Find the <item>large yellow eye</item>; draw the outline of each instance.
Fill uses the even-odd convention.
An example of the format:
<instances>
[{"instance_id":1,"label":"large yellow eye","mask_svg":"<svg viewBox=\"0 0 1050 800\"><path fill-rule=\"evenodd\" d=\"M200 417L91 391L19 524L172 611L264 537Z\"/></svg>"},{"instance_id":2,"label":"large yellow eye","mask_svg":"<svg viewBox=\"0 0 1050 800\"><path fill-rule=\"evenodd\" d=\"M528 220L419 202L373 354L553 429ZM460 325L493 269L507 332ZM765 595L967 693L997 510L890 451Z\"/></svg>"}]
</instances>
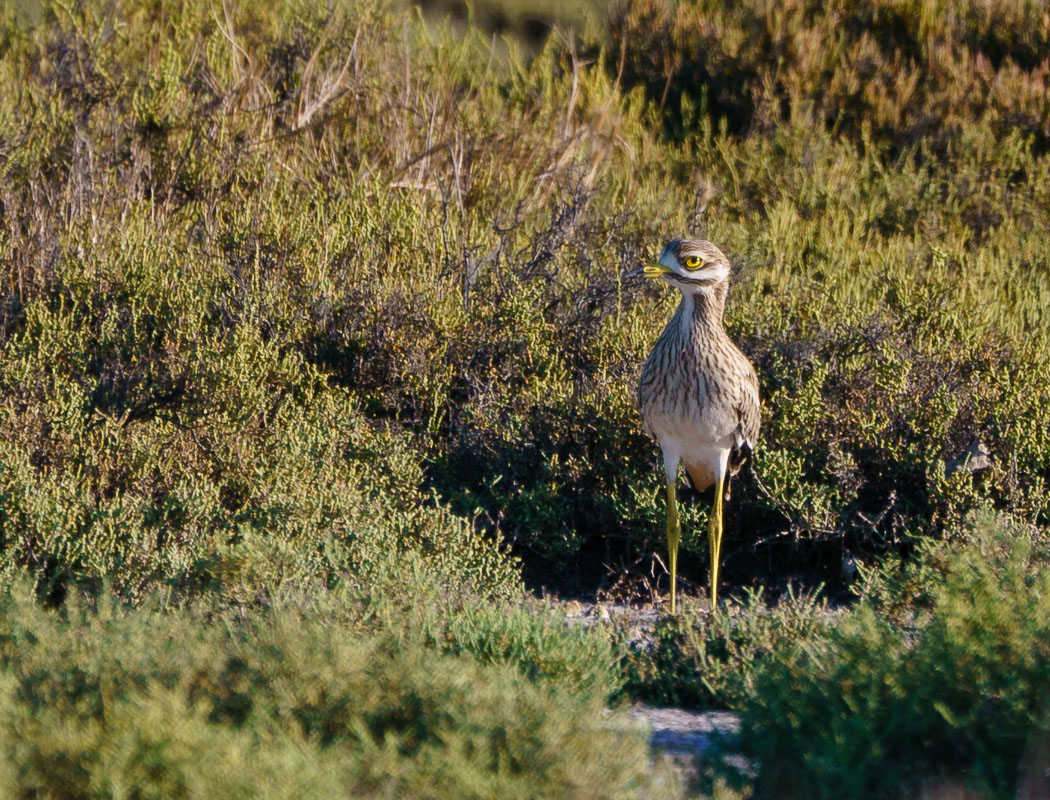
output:
<instances>
[{"instance_id":1,"label":"large yellow eye","mask_svg":"<svg viewBox=\"0 0 1050 800\"><path fill-rule=\"evenodd\" d=\"M685 266L689 269L697 269L703 264L703 260L697 256L689 256L685 262Z\"/></svg>"}]
</instances>

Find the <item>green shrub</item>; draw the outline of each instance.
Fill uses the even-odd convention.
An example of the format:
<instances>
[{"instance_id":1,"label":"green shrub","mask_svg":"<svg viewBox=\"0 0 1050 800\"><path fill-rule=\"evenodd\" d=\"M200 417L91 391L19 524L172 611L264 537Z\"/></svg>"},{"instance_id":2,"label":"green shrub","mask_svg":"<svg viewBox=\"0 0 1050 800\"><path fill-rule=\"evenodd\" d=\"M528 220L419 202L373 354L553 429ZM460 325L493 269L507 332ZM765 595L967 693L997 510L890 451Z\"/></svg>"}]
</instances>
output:
<instances>
[{"instance_id":1,"label":"green shrub","mask_svg":"<svg viewBox=\"0 0 1050 800\"><path fill-rule=\"evenodd\" d=\"M995 134L1033 136L1042 148L1047 145L1041 64L1050 46L1050 33L1045 8L1036 2L970 1L948 5L936 0L864 0L860 2L784 0L727 4L706 0L681 3L659 0L621 4L612 22L612 36L620 46L621 69L628 84L640 83L668 114L674 133L688 137L697 123L696 114L723 118L734 132L755 136L790 121L806 120L858 141L890 145L897 154L921 140L931 151L945 153L965 129L979 118Z\"/></svg>"},{"instance_id":2,"label":"green shrub","mask_svg":"<svg viewBox=\"0 0 1050 800\"><path fill-rule=\"evenodd\" d=\"M754 680L764 661L794 646L798 641L819 635L836 616L826 605L809 596L797 596L792 592L771 607L760 592L751 592L743 602L727 602L712 613L687 606L677 616L659 618L651 637L625 643L626 690L631 697L659 705L699 708L740 708L754 692ZM625 638L631 631L620 629L621 638Z\"/></svg>"},{"instance_id":3,"label":"green shrub","mask_svg":"<svg viewBox=\"0 0 1050 800\"><path fill-rule=\"evenodd\" d=\"M77 388L42 387L30 411L0 410L0 514L5 523L7 558L42 569L44 588L52 594L72 583L108 579L132 601L162 585L185 597L200 592L224 595L234 602L254 602L284 583L323 587L341 579L361 583L376 581L399 561L426 553L424 568L464 588L506 597L518 588L514 567L491 541L483 540L464 520L426 502L418 458L400 435L370 425L347 392L324 389L320 376L292 357L281 359L255 337L234 337L207 361L224 393L198 410L174 411L148 420L114 419L95 411ZM26 379L12 389L12 397L24 397L34 389ZM40 363L58 355L38 351L22 358Z\"/></svg>"},{"instance_id":4,"label":"green shrub","mask_svg":"<svg viewBox=\"0 0 1050 800\"><path fill-rule=\"evenodd\" d=\"M619 653L611 636L604 628L587 629L566 619L563 611L546 605L528 603L518 607L471 602L444 618L439 640L443 650L453 653L469 653L482 664L514 664L531 680L571 688L576 694L594 694L606 700L618 693L623 684L623 673L619 660Z\"/></svg>"},{"instance_id":5,"label":"green shrub","mask_svg":"<svg viewBox=\"0 0 1050 800\"><path fill-rule=\"evenodd\" d=\"M671 236L695 232L717 241L739 267L726 323L759 367L765 422L756 464L773 496L742 480L728 518L726 582L743 586L763 571L831 584L845 548L877 556L919 531L960 535L966 511L986 501L1046 523L1047 353L1044 198L1049 190L1038 54L1045 44L1039 8L971 4L948 16L917 0L874 0L855 9L802 3L626 3L607 29L552 36L537 51L401 13L380 3L358 0L325 10L306 3L231 8L219 21L205 3L45 5L38 19L3 17L0 80L19 89L0 98L1 272L0 339L0 533L12 560L36 570L51 596L111 576L130 599L168 582L184 593L245 579L240 596L269 591L219 551L249 539L300 553L322 583L331 569L316 561L331 528L340 547L357 525L355 566L393 552L441 553L450 577L463 570L506 596L510 567L464 529L512 544L531 584L591 592L634 565L640 581L663 539L656 447L641 434L633 397L637 371L673 306L675 297L630 275ZM943 475L943 465L979 438L990 448L994 466L979 477ZM682 574L704 571L701 510L687 524Z\"/></svg>"},{"instance_id":6,"label":"green shrub","mask_svg":"<svg viewBox=\"0 0 1050 800\"><path fill-rule=\"evenodd\" d=\"M246 619L201 614L186 606L176 614L146 609L126 611L105 598L98 612L70 603L61 612L42 610L23 581L0 599L0 707L4 733L0 743L0 775L6 796L105 797L513 797L591 797L678 796L673 784L651 785L645 739L605 728L601 701L558 674L536 683L515 667L436 652L417 635L372 634L308 606L259 612Z\"/></svg>"},{"instance_id":7,"label":"green shrub","mask_svg":"<svg viewBox=\"0 0 1050 800\"><path fill-rule=\"evenodd\" d=\"M891 576L886 596L915 590L909 571L926 571L926 611L913 617L907 627L894 625L876 613L878 606L863 603L822 636L763 662L743 709L742 745L760 769L756 784L762 797L909 797L954 786L984 797L1014 797L1021 791L1040 793L1045 785L1046 738L1050 733L1050 552L1044 539L1033 542L1031 532L985 515L974 521L965 545L927 544L915 565L905 567L905 577Z\"/></svg>"}]
</instances>

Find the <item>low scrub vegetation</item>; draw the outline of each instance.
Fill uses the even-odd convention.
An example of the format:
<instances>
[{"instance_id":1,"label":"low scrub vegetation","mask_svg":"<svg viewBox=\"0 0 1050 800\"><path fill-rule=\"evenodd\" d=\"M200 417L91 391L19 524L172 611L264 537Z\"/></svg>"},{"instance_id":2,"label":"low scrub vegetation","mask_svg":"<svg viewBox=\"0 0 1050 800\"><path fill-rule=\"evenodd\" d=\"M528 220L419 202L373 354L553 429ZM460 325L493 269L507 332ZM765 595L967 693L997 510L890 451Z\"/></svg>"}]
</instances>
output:
<instances>
[{"instance_id":1,"label":"low scrub vegetation","mask_svg":"<svg viewBox=\"0 0 1050 800\"><path fill-rule=\"evenodd\" d=\"M0 599L0 709L4 733L0 749L0 780L5 796L84 798L131 797L173 798L213 797L291 798L364 797L590 797L674 796L670 775L661 787L652 783L644 739L602 726L600 698L579 693L564 674L537 676L500 657L443 654L407 628L369 632L362 618L346 614L346 603L280 602L243 620L191 607L123 609L107 598L96 610L68 600L61 612L42 609L34 600L31 583L18 581Z\"/></svg>"},{"instance_id":2,"label":"low scrub vegetation","mask_svg":"<svg viewBox=\"0 0 1050 800\"><path fill-rule=\"evenodd\" d=\"M863 602L831 630L767 659L745 701L741 742L761 767L759 796L798 798L940 796L966 791L980 797L1040 797L1048 790L1046 767L1050 740L1050 553L1046 538L999 523L986 515L975 520L967 544L924 543L922 556L898 574L874 577L887 583L873 602ZM915 610L904 623L886 608L908 602ZM915 602L915 580L922 574L921 602Z\"/></svg>"},{"instance_id":3,"label":"low scrub vegetation","mask_svg":"<svg viewBox=\"0 0 1050 800\"><path fill-rule=\"evenodd\" d=\"M87 1L0 9L0 587L0 711L8 721L0 777L13 795L89 797L313 795L616 796L681 789L668 777L649 785L642 744L608 737L599 724L602 703L633 699L740 710L761 796L912 796L957 785L994 798L1030 792L1046 758L1045 533L1050 517L1050 224L1045 205L1050 192L1050 16L1040 3L924 0L562 3L425 3L426 13L381 0L285 4ZM641 638L614 625L580 630L534 593L645 604L666 592L658 450L641 432L633 397L639 368L677 299L636 275L669 238L690 233L716 241L735 265L726 324L759 372L764 422L753 470L734 486L723 555L728 604L711 610L697 600ZM705 503L684 498L681 579L687 594L706 579Z\"/></svg>"},{"instance_id":4,"label":"low scrub vegetation","mask_svg":"<svg viewBox=\"0 0 1050 800\"><path fill-rule=\"evenodd\" d=\"M618 633L625 639L624 669L627 696L655 704L701 708L738 708L753 693L756 672L770 655L812 638L819 639L826 628L844 612L831 612L826 605L808 596L797 597L790 592L776 604L769 604L761 593L754 592L742 602L728 601L712 613L695 605L686 606L679 615L658 620L651 638L631 640L630 625L622 626Z\"/></svg>"}]
</instances>

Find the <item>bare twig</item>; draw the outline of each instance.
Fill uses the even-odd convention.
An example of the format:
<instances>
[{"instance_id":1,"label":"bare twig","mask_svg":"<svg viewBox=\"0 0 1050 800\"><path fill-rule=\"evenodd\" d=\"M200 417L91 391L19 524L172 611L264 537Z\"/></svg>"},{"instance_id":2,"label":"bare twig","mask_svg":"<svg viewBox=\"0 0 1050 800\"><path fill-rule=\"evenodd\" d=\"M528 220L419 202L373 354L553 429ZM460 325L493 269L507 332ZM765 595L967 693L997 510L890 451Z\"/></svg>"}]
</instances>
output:
<instances>
[{"instance_id":1,"label":"bare twig","mask_svg":"<svg viewBox=\"0 0 1050 800\"><path fill-rule=\"evenodd\" d=\"M317 65L319 55L328 36L329 26L325 29L304 70L292 126L292 130L299 130L309 125L318 112L346 92L344 81L351 64L355 62L358 43L360 35L360 26L357 27L349 53L337 75L333 78L330 72L322 76L320 86L312 96L310 91Z\"/></svg>"}]
</instances>

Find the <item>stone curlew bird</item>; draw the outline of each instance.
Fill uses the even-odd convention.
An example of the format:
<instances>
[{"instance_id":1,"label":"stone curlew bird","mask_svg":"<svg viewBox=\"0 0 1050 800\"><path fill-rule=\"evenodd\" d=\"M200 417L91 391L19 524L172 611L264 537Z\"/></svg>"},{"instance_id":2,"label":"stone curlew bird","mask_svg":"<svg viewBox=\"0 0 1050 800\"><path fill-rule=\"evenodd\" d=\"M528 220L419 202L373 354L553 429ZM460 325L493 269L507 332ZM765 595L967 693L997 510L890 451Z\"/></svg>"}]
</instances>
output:
<instances>
[{"instance_id":1,"label":"stone curlew bird","mask_svg":"<svg viewBox=\"0 0 1050 800\"><path fill-rule=\"evenodd\" d=\"M675 613L677 560L680 531L676 487L679 464L683 463L693 487L700 492L714 485L714 497L708 532L710 555L710 595L712 609L716 607L722 524L723 499L729 499L729 479L740 470L755 446L761 420L757 377L752 365L725 333L723 316L728 290L730 265L724 254L708 241L674 239L664 249L657 264L644 266L645 277L662 279L679 290L683 299L645 362L639 386L639 403L645 430L657 440L662 451L667 487L667 533L671 588L671 613Z\"/></svg>"}]
</instances>

